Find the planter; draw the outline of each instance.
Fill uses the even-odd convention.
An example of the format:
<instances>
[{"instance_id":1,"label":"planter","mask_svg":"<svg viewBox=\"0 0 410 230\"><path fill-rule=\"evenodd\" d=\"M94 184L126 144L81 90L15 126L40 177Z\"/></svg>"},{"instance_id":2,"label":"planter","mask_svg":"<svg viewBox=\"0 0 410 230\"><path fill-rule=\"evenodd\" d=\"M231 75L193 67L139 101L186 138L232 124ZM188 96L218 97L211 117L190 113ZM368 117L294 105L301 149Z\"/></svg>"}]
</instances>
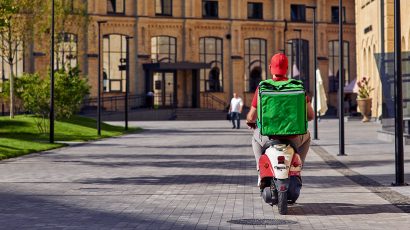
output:
<instances>
[{"instance_id":1,"label":"planter","mask_svg":"<svg viewBox=\"0 0 410 230\"><path fill-rule=\"evenodd\" d=\"M363 116L362 122L366 122L370 121L371 111L372 100L373 99L369 98L360 99L358 97L357 102L358 106L360 111Z\"/></svg>"}]
</instances>

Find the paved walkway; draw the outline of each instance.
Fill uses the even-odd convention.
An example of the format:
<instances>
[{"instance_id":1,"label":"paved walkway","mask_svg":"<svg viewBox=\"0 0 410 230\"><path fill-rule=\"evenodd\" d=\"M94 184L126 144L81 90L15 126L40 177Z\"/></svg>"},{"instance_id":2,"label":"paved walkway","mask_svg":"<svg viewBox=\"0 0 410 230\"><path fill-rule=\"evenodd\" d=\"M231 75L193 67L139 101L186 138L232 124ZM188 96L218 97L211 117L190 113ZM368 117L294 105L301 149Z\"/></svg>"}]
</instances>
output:
<instances>
[{"instance_id":1,"label":"paved walkway","mask_svg":"<svg viewBox=\"0 0 410 230\"><path fill-rule=\"evenodd\" d=\"M263 203L256 185L255 163L250 145L250 131L244 128L240 130L231 130L227 121L175 122L145 122L132 124L146 128L145 132L27 156L0 162L0 229L213 229L408 229L410 225L410 215L406 208L410 187L392 188L385 186L394 180L393 144L384 144L372 138L372 134L366 133L378 128L376 124L347 123L346 132L356 136L363 129L362 140L356 141L346 138L348 157L334 157L337 153L337 121L323 120L320 124L319 140L314 143L303 172L303 190L297 204L289 208L289 216L280 216L275 208ZM406 153L406 179L409 183L409 157Z\"/></svg>"}]
</instances>

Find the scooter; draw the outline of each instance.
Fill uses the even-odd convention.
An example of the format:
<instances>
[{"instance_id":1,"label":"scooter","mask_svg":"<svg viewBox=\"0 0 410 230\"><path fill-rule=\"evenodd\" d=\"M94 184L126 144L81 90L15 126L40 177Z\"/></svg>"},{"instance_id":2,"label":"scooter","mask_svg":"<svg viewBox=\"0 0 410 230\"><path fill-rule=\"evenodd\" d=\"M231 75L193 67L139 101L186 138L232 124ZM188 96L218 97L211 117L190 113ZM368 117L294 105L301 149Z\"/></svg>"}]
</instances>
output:
<instances>
[{"instance_id":1,"label":"scooter","mask_svg":"<svg viewBox=\"0 0 410 230\"><path fill-rule=\"evenodd\" d=\"M276 204L278 206L278 210L281 215L286 215L288 211L288 203L292 204L295 203L299 196L302 185L301 175L302 163L301 159L298 153L296 153L296 149L292 144L285 141L271 140L269 146L259 160L259 165L261 182L260 184L261 194L264 201L272 206Z\"/></svg>"}]
</instances>

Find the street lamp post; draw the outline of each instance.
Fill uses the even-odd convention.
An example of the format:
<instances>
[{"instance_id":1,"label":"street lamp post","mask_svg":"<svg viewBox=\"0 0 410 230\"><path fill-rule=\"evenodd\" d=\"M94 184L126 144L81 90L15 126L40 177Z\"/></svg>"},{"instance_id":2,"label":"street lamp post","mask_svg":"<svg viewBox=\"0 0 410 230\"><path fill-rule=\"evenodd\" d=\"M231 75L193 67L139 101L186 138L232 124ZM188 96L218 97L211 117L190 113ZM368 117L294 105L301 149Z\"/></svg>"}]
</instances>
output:
<instances>
[{"instance_id":1,"label":"street lamp post","mask_svg":"<svg viewBox=\"0 0 410 230\"><path fill-rule=\"evenodd\" d=\"M50 122L49 127L50 131L49 132L49 141L50 143L54 143L54 42L55 44L54 35L54 29L55 31L54 23L55 7L54 0L52 0L52 4L51 9L52 13L51 22L51 32L50 30L51 35L51 39L50 60L50 107L49 118Z\"/></svg>"},{"instance_id":2,"label":"street lamp post","mask_svg":"<svg viewBox=\"0 0 410 230\"><path fill-rule=\"evenodd\" d=\"M299 36L298 37L298 64L299 76L299 80L301 80L301 34L302 30L300 29L294 29L295 32L298 32Z\"/></svg>"},{"instance_id":3,"label":"street lamp post","mask_svg":"<svg viewBox=\"0 0 410 230\"><path fill-rule=\"evenodd\" d=\"M395 68L395 80L396 84L395 93L395 171L396 181L392 185L399 186L403 186L407 185L404 181L404 160L403 137L403 114L402 81L402 71L401 40L401 25L400 0L394 0L394 36L395 42L394 48L395 56L394 60Z\"/></svg>"},{"instance_id":4,"label":"street lamp post","mask_svg":"<svg viewBox=\"0 0 410 230\"><path fill-rule=\"evenodd\" d=\"M126 83L125 102L125 130L128 130L128 122L129 102L129 81L130 69L129 62L130 64L129 57L129 50L130 52L129 45L129 40L133 38L129 36L127 36L126 39Z\"/></svg>"},{"instance_id":5,"label":"street lamp post","mask_svg":"<svg viewBox=\"0 0 410 230\"><path fill-rule=\"evenodd\" d=\"M343 51L344 53L343 46L343 1L339 0L339 152L338 156L345 156L345 146L344 137L345 139L344 130L344 77L344 69L343 58L344 56Z\"/></svg>"},{"instance_id":6,"label":"street lamp post","mask_svg":"<svg viewBox=\"0 0 410 230\"><path fill-rule=\"evenodd\" d=\"M98 136L101 136L101 39L101 32L100 30L101 24L107 23L107 21L97 21L98 27L98 81L97 88L98 86L97 95L97 130Z\"/></svg>"},{"instance_id":7,"label":"street lamp post","mask_svg":"<svg viewBox=\"0 0 410 230\"><path fill-rule=\"evenodd\" d=\"M306 8L314 10L313 11L313 25L314 45L314 140L318 140L318 124L317 113L318 115L317 106L317 76L316 72L317 66L317 41L316 22L316 6L306 6Z\"/></svg>"}]
</instances>

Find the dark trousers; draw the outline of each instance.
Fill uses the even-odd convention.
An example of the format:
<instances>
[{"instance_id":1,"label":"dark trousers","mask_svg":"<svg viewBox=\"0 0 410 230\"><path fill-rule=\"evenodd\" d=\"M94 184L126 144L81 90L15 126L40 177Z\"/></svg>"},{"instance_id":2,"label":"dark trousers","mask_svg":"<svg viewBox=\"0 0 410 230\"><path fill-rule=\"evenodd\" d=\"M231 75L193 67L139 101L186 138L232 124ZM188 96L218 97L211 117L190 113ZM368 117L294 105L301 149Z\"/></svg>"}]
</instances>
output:
<instances>
[{"instance_id":1,"label":"dark trousers","mask_svg":"<svg viewBox=\"0 0 410 230\"><path fill-rule=\"evenodd\" d=\"M234 129L235 127L239 129L240 127L240 113L236 112L232 112L231 114L231 118ZM236 120L236 124L235 126L235 122Z\"/></svg>"}]
</instances>

